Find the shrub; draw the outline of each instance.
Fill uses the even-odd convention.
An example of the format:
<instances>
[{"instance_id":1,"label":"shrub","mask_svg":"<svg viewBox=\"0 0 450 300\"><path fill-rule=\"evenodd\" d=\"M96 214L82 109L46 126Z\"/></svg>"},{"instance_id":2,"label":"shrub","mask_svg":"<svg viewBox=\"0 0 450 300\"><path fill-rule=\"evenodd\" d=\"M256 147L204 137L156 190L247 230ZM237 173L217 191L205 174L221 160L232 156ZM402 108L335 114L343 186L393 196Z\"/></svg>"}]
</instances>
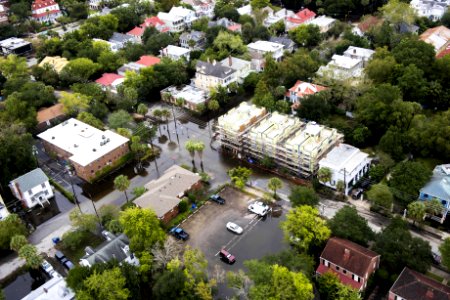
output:
<instances>
[{"instance_id":1,"label":"shrub","mask_svg":"<svg viewBox=\"0 0 450 300\"><path fill-rule=\"evenodd\" d=\"M89 234L85 231L77 230L73 231L70 231L64 234L62 238L62 244L63 248L69 249L73 251L77 249L85 240Z\"/></svg>"},{"instance_id":2,"label":"shrub","mask_svg":"<svg viewBox=\"0 0 450 300\"><path fill-rule=\"evenodd\" d=\"M182 213L186 211L187 211L188 207L188 203L186 201L182 200L183 201L180 201L179 205L178 203L179 212Z\"/></svg>"}]
</instances>

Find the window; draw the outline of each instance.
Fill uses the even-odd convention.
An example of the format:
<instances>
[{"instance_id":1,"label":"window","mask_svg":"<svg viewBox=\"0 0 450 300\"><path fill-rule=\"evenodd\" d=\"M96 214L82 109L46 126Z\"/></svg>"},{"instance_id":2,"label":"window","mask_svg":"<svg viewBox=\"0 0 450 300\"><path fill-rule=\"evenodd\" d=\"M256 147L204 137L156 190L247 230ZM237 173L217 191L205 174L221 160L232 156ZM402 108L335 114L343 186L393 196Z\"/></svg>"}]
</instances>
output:
<instances>
[{"instance_id":1,"label":"window","mask_svg":"<svg viewBox=\"0 0 450 300\"><path fill-rule=\"evenodd\" d=\"M340 269L340 267L338 266L336 266L336 270L339 271Z\"/></svg>"},{"instance_id":2,"label":"window","mask_svg":"<svg viewBox=\"0 0 450 300\"><path fill-rule=\"evenodd\" d=\"M423 194L424 199L425 198L428 198L428 194Z\"/></svg>"},{"instance_id":3,"label":"window","mask_svg":"<svg viewBox=\"0 0 450 300\"><path fill-rule=\"evenodd\" d=\"M343 273L346 274L348 272L344 269L343 268Z\"/></svg>"}]
</instances>

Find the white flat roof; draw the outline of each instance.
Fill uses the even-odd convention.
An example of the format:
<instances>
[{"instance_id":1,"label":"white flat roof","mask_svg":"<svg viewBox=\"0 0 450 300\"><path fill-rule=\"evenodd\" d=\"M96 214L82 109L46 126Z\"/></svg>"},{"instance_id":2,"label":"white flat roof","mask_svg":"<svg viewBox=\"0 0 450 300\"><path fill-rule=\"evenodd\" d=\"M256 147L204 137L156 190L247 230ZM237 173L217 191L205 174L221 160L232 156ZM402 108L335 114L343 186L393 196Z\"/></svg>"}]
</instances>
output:
<instances>
[{"instance_id":1,"label":"white flat roof","mask_svg":"<svg viewBox=\"0 0 450 300\"><path fill-rule=\"evenodd\" d=\"M320 161L319 165L328 167L333 170L340 170L345 168L347 172L352 172L356 167L367 159L368 154L361 151L357 148L353 146L346 144L341 144L335 147Z\"/></svg>"},{"instance_id":2,"label":"white flat roof","mask_svg":"<svg viewBox=\"0 0 450 300\"><path fill-rule=\"evenodd\" d=\"M38 137L51 144L71 154L70 160L82 166L88 165L108 153L129 141L128 139L110 130L102 131L78 120L73 118L72 118L38 135Z\"/></svg>"},{"instance_id":3,"label":"white flat roof","mask_svg":"<svg viewBox=\"0 0 450 300\"><path fill-rule=\"evenodd\" d=\"M329 65L334 65L341 68L350 69L354 67L361 62L361 59L357 59L345 56L338 55L334 54L332 57L332 61L330 61Z\"/></svg>"},{"instance_id":4,"label":"white flat roof","mask_svg":"<svg viewBox=\"0 0 450 300\"><path fill-rule=\"evenodd\" d=\"M260 51L269 52L274 52L283 48L284 47L282 44L266 41L258 40L260 41L258 41L248 44L248 48L249 48Z\"/></svg>"},{"instance_id":5,"label":"white flat roof","mask_svg":"<svg viewBox=\"0 0 450 300\"><path fill-rule=\"evenodd\" d=\"M320 27L323 26L327 26L335 22L337 20L335 19L330 17L324 16L320 16L310 21L310 24L316 25Z\"/></svg>"},{"instance_id":6,"label":"white flat roof","mask_svg":"<svg viewBox=\"0 0 450 300\"><path fill-rule=\"evenodd\" d=\"M184 55L191 52L190 51L190 50L185 48L172 45L168 45L166 49L167 49L167 54L170 55L174 55L179 56Z\"/></svg>"},{"instance_id":7,"label":"white flat roof","mask_svg":"<svg viewBox=\"0 0 450 300\"><path fill-rule=\"evenodd\" d=\"M32 291L26 296L21 300L68 300L75 299L75 295L73 291L68 288L65 280L59 274L54 277L36 289Z\"/></svg>"},{"instance_id":8,"label":"white flat roof","mask_svg":"<svg viewBox=\"0 0 450 300\"><path fill-rule=\"evenodd\" d=\"M249 4L247 5L246 5L237 9L238 13L241 15L248 14L246 15L251 15L252 13L252 9L250 4Z\"/></svg>"},{"instance_id":9,"label":"white flat roof","mask_svg":"<svg viewBox=\"0 0 450 300\"><path fill-rule=\"evenodd\" d=\"M375 52L374 50L357 47L351 46L344 52L344 55L354 55L366 58L366 59L370 59Z\"/></svg>"}]
</instances>

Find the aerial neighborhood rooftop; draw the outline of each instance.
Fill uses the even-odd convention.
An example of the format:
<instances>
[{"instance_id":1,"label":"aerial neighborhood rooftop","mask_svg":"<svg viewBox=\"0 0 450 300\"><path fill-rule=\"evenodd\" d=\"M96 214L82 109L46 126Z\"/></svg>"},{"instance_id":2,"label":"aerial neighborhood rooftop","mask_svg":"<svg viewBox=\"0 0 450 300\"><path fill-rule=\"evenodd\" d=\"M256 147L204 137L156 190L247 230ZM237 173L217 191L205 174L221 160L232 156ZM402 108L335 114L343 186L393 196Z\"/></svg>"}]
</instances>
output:
<instances>
[{"instance_id":1,"label":"aerial neighborhood rooftop","mask_svg":"<svg viewBox=\"0 0 450 300\"><path fill-rule=\"evenodd\" d=\"M48 0L18 1L0 1L0 299L282 299L287 300L338 299L449 300L450 262L450 87L450 0L323 1L251 0L62 1Z\"/></svg>"}]
</instances>

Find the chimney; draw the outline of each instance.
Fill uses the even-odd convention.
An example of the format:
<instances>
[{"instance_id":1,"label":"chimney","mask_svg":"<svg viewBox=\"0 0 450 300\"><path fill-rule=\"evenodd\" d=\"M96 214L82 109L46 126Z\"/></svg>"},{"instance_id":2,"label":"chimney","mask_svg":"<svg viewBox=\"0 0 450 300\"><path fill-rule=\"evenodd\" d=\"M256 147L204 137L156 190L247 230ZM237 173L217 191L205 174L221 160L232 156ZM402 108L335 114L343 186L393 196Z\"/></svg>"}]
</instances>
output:
<instances>
[{"instance_id":1,"label":"chimney","mask_svg":"<svg viewBox=\"0 0 450 300\"><path fill-rule=\"evenodd\" d=\"M425 297L427 298L425 299L434 299L434 293L432 289L429 289L426 293Z\"/></svg>"},{"instance_id":2,"label":"chimney","mask_svg":"<svg viewBox=\"0 0 450 300\"><path fill-rule=\"evenodd\" d=\"M356 49L353 49L353 53L356 54Z\"/></svg>"},{"instance_id":3,"label":"chimney","mask_svg":"<svg viewBox=\"0 0 450 300\"><path fill-rule=\"evenodd\" d=\"M228 58L230 68L232 65L232 59L231 54Z\"/></svg>"},{"instance_id":4,"label":"chimney","mask_svg":"<svg viewBox=\"0 0 450 300\"><path fill-rule=\"evenodd\" d=\"M347 261L349 259L350 255L350 250L346 248L344 250L344 260Z\"/></svg>"},{"instance_id":5,"label":"chimney","mask_svg":"<svg viewBox=\"0 0 450 300\"><path fill-rule=\"evenodd\" d=\"M43 288L43 291L46 293L48 293L48 290L45 288Z\"/></svg>"}]
</instances>

